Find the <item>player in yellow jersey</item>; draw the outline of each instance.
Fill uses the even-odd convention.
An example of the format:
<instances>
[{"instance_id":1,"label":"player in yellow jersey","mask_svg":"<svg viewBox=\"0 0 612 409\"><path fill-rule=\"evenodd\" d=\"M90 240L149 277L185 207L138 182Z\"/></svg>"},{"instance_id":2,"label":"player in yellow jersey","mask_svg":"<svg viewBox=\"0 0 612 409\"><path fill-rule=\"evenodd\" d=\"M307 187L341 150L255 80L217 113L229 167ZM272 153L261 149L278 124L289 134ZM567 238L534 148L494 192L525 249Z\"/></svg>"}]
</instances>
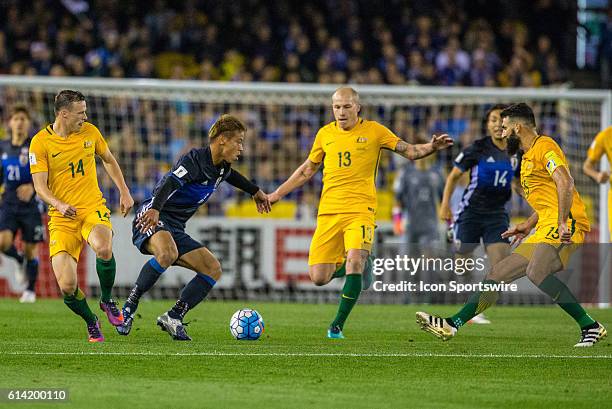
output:
<instances>
[{"instance_id":1,"label":"player in yellow jersey","mask_svg":"<svg viewBox=\"0 0 612 409\"><path fill-rule=\"evenodd\" d=\"M338 88L332 97L332 107L335 121L318 130L309 158L274 192L269 195L270 202L274 203L305 183L324 165L323 190L320 199L316 230L311 243L309 254L309 275L315 285L325 285L334 278L346 275L346 280L342 291L338 313L328 330L328 338L343 338L342 328L362 289L367 289L372 282L371 261L369 257L374 236L377 201L375 181L381 150L385 149L393 151L409 159L419 159L453 144L447 134L433 137L430 143L417 145L407 144L382 125L359 117L360 106L358 93L350 87Z\"/></svg>"},{"instance_id":2,"label":"player in yellow jersey","mask_svg":"<svg viewBox=\"0 0 612 409\"><path fill-rule=\"evenodd\" d=\"M503 135L507 139L509 155L514 155L520 146L523 150L520 178L524 196L535 212L524 222L507 230L501 237L513 237L513 243L523 240L535 226L535 233L516 248L513 253L495 265L480 284L481 290L471 295L464 307L456 315L446 318L422 312L417 312L417 322L422 329L444 340L450 339L470 319L495 303L498 296L498 289L501 282L508 283L526 275L537 287L545 293L578 323L581 329L581 338L575 347L590 347L606 336L606 329L588 315L565 284L556 277L555 273L563 269L572 251L584 241L584 235L590 228L584 205L574 185L566 158L560 148L552 138L537 133L534 114L528 105L521 103L510 106L501 112Z\"/></svg>"},{"instance_id":3,"label":"player in yellow jersey","mask_svg":"<svg viewBox=\"0 0 612 409\"><path fill-rule=\"evenodd\" d=\"M612 188L612 181L609 171L597 171L596 167L601 158L605 154L607 157L608 163L612 165L612 126L610 126L597 134L587 153L587 157L583 164L583 172L590 177L596 182L601 184L606 183L610 183L610 188ZM608 197L608 218L610 235L609 237L612 241L612 193L609 192Z\"/></svg>"},{"instance_id":4,"label":"player in yellow jersey","mask_svg":"<svg viewBox=\"0 0 612 409\"><path fill-rule=\"evenodd\" d=\"M86 321L90 342L100 342L104 340L98 319L88 306L83 293L77 286L77 264L84 239L96 253L96 269L100 280L101 292L100 308L105 312L112 325L119 326L124 320L111 295L116 269L112 249L112 228L109 209L105 205L105 201L98 185L95 159L96 155L100 157L106 170L120 192L120 211L125 216L134 204L119 166L98 129L87 121L85 97L79 91L63 90L55 98L55 121L41 130L33 137L30 147L30 168L35 189L39 197L49 205L49 244L52 267L67 306Z\"/></svg>"}]
</instances>

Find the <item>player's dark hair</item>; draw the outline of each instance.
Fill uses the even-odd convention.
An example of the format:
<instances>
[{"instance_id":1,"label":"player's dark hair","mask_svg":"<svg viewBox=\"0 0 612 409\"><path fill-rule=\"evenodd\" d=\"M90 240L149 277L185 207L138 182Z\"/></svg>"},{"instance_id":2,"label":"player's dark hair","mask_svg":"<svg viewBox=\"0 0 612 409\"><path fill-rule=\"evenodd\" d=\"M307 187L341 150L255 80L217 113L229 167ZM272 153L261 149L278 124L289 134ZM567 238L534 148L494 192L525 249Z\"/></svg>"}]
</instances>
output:
<instances>
[{"instance_id":1,"label":"player's dark hair","mask_svg":"<svg viewBox=\"0 0 612 409\"><path fill-rule=\"evenodd\" d=\"M19 113L21 113L25 114L28 119L31 120L31 116L29 111L27 107L25 105L19 104L13 106L10 112L9 118L11 118L15 115Z\"/></svg>"},{"instance_id":2,"label":"player's dark hair","mask_svg":"<svg viewBox=\"0 0 612 409\"><path fill-rule=\"evenodd\" d=\"M56 96L54 102L54 107L55 115L57 115L62 109L67 108L74 102L85 101L85 97L82 93L78 91L68 90L61 90Z\"/></svg>"},{"instance_id":3,"label":"player's dark hair","mask_svg":"<svg viewBox=\"0 0 612 409\"><path fill-rule=\"evenodd\" d=\"M503 111L504 110L510 106L507 104L503 104L499 103L494 105L486 112L485 117L485 124L488 123L489 118L492 113L493 112L499 110Z\"/></svg>"},{"instance_id":4,"label":"player's dark hair","mask_svg":"<svg viewBox=\"0 0 612 409\"><path fill-rule=\"evenodd\" d=\"M536 127L535 117L533 112L531 108L527 104L523 103L520 103L509 106L500 113L502 118L508 117L514 120L519 120L534 128Z\"/></svg>"},{"instance_id":5,"label":"player's dark hair","mask_svg":"<svg viewBox=\"0 0 612 409\"><path fill-rule=\"evenodd\" d=\"M209 140L211 142L219 136L224 133L242 132L246 132L246 126L236 117L232 115L228 114L223 114L211 127L208 134Z\"/></svg>"}]
</instances>

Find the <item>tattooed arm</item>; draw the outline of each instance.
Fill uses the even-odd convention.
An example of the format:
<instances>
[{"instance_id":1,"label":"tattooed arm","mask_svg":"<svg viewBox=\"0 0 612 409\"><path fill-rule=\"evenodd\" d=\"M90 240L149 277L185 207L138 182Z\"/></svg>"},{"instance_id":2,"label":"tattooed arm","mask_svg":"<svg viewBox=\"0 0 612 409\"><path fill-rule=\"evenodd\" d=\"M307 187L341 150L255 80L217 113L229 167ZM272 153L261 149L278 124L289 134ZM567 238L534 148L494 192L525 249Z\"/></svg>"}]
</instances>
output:
<instances>
[{"instance_id":1,"label":"tattooed arm","mask_svg":"<svg viewBox=\"0 0 612 409\"><path fill-rule=\"evenodd\" d=\"M395 152L408 159L413 160L419 159L427 156L436 151L444 149L453 145L452 139L446 134L434 135L429 143L423 144L409 144L403 141L398 142L395 149Z\"/></svg>"},{"instance_id":2,"label":"tattooed arm","mask_svg":"<svg viewBox=\"0 0 612 409\"><path fill-rule=\"evenodd\" d=\"M319 169L322 163L314 163L308 158L303 164L299 166L291 176L280 186L272 193L268 195L268 197L271 203L275 203L291 192L305 183L312 178L312 177Z\"/></svg>"}]
</instances>

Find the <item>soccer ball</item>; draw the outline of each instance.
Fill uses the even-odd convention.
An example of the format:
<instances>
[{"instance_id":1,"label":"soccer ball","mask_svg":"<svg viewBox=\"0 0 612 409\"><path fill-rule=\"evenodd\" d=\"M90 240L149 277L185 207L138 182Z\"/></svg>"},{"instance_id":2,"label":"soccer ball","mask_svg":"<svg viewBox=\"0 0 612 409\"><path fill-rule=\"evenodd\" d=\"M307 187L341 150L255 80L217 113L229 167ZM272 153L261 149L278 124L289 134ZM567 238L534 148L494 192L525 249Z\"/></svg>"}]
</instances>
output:
<instances>
[{"instance_id":1,"label":"soccer ball","mask_svg":"<svg viewBox=\"0 0 612 409\"><path fill-rule=\"evenodd\" d=\"M250 309L240 309L234 313L230 320L230 331L233 337L238 340L256 340L260 337L264 330L264 323L262 317L257 311Z\"/></svg>"}]
</instances>

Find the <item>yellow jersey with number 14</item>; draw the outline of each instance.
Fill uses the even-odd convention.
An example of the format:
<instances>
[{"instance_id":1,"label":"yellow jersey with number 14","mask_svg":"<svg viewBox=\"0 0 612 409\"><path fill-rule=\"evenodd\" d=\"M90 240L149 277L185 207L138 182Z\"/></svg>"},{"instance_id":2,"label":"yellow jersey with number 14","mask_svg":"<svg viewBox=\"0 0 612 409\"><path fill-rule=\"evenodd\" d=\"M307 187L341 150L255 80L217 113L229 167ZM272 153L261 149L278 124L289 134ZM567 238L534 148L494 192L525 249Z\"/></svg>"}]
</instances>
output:
<instances>
[{"instance_id":1,"label":"yellow jersey with number 14","mask_svg":"<svg viewBox=\"0 0 612 409\"><path fill-rule=\"evenodd\" d=\"M524 154L522 158L520 178L526 199L530 205L538 214L538 226L550 225L555 226L558 220L558 199L557 188L552 176L553 172L560 166L564 166L569 169L569 164L564 154L556 142L550 137L541 135L536 138L532 145ZM572 204L569 215L569 222L584 231L590 231L590 226L584 205L576 189L574 187Z\"/></svg>"},{"instance_id":2,"label":"yellow jersey with number 14","mask_svg":"<svg viewBox=\"0 0 612 409\"><path fill-rule=\"evenodd\" d=\"M105 153L108 147L100 132L93 124L85 122L79 131L64 138L55 133L50 125L39 131L32 139L29 152L31 174L48 171L48 185L53 195L61 201L75 207L78 213L82 211L90 211L105 202L97 180L95 156ZM58 216L62 215L55 208L50 207L49 216Z\"/></svg>"},{"instance_id":3,"label":"yellow jersey with number 14","mask_svg":"<svg viewBox=\"0 0 612 409\"><path fill-rule=\"evenodd\" d=\"M344 131L334 122L322 127L317 134L308 159L315 163L323 162L323 189L320 200L318 214L370 213L375 215L377 206L377 201L375 181L380 155L382 149L395 150L396 146L400 139L388 129L375 121L369 121L359 118L357 125L349 131Z\"/></svg>"}]
</instances>

